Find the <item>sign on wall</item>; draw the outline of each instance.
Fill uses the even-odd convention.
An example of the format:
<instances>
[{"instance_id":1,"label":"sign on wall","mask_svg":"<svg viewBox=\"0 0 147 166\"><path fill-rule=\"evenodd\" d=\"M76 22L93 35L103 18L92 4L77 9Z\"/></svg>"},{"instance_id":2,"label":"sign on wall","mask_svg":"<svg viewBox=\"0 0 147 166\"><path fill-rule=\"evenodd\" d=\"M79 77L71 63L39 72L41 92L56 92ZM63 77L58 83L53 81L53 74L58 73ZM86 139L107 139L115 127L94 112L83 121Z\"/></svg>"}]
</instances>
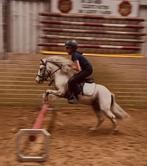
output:
<instances>
[{"instance_id":1,"label":"sign on wall","mask_svg":"<svg viewBox=\"0 0 147 166\"><path fill-rule=\"evenodd\" d=\"M136 17L138 16L139 4L139 0L51 0L51 12L60 13L64 13L66 14L71 13L84 14L101 15L113 16L132 17Z\"/></svg>"}]
</instances>

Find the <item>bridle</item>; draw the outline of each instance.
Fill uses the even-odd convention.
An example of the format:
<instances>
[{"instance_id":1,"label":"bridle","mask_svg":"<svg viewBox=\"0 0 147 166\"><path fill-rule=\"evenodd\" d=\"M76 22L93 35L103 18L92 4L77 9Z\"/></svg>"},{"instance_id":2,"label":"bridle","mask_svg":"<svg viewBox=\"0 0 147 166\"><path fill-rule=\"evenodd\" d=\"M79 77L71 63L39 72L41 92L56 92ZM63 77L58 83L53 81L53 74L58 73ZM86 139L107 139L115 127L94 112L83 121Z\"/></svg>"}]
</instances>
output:
<instances>
[{"instance_id":1,"label":"bridle","mask_svg":"<svg viewBox=\"0 0 147 166\"><path fill-rule=\"evenodd\" d=\"M52 78L54 78L54 74L59 70L61 69L63 65L62 65L58 63L53 61L47 60L44 62L42 58L40 61L41 63L39 64L44 66L44 70L42 75L37 74L37 75L40 79L44 81L48 81L48 78L50 78L49 86L50 85L52 84L54 79ZM47 63L52 63L54 65L58 67L55 71L52 72L47 70ZM47 72L47 74L44 73Z\"/></svg>"}]
</instances>

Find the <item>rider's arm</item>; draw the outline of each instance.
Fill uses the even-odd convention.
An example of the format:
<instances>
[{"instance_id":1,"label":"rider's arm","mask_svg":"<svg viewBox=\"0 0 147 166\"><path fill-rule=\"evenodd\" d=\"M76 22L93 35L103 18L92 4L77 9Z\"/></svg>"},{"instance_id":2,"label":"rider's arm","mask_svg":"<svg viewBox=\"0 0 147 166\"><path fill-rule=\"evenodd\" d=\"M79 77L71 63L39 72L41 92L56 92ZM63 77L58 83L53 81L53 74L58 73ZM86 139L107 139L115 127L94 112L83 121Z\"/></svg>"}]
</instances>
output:
<instances>
[{"instance_id":1,"label":"rider's arm","mask_svg":"<svg viewBox=\"0 0 147 166\"><path fill-rule=\"evenodd\" d=\"M73 68L78 71L81 71L81 67L79 62L80 61L76 60L75 59Z\"/></svg>"}]
</instances>

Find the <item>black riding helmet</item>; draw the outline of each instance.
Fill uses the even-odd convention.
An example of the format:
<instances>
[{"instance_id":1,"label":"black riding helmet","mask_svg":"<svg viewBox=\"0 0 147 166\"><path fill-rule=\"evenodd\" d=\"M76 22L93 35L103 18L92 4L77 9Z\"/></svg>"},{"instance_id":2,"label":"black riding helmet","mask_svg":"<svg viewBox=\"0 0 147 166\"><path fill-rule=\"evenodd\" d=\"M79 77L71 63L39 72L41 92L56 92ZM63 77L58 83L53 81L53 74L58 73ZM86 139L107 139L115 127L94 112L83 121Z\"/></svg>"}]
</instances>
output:
<instances>
[{"instance_id":1,"label":"black riding helmet","mask_svg":"<svg viewBox=\"0 0 147 166\"><path fill-rule=\"evenodd\" d=\"M76 50L78 46L78 44L76 40L69 40L65 42L65 47L70 48Z\"/></svg>"}]
</instances>

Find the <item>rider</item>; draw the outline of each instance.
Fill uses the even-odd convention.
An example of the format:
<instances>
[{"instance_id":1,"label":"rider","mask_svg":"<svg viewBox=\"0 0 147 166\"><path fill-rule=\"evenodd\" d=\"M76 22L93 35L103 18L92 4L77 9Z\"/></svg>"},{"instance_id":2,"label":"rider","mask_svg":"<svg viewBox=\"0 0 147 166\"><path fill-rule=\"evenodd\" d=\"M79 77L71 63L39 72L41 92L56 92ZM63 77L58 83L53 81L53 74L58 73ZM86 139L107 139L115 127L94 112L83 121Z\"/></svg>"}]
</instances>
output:
<instances>
[{"instance_id":1,"label":"rider","mask_svg":"<svg viewBox=\"0 0 147 166\"><path fill-rule=\"evenodd\" d=\"M65 45L67 53L71 56L71 59L74 63L74 67L78 72L69 79L68 84L68 92L69 90L68 99L69 103L76 103L77 101L77 97L80 92L77 85L82 82L83 82L84 79L92 74L93 70L93 68L91 64L87 59L86 57L82 55L83 54L78 51L77 52L78 44L76 40L69 40L65 42Z\"/></svg>"}]
</instances>

